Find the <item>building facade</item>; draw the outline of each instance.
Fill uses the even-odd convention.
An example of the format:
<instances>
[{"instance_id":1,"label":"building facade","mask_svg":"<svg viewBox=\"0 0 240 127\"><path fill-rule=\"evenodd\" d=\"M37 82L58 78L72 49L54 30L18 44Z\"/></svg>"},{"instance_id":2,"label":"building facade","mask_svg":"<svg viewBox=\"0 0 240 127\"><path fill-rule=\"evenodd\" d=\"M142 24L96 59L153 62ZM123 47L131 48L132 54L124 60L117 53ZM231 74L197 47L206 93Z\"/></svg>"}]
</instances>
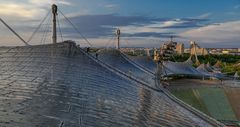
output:
<instances>
[{"instance_id":1,"label":"building facade","mask_svg":"<svg viewBox=\"0 0 240 127\"><path fill-rule=\"evenodd\" d=\"M196 42L192 41L190 43L190 54L193 55L208 55L209 54L206 48L201 48Z\"/></svg>"},{"instance_id":2,"label":"building facade","mask_svg":"<svg viewBox=\"0 0 240 127\"><path fill-rule=\"evenodd\" d=\"M177 43L176 48L175 47L176 54L182 55L184 52L184 44L182 43Z\"/></svg>"}]
</instances>

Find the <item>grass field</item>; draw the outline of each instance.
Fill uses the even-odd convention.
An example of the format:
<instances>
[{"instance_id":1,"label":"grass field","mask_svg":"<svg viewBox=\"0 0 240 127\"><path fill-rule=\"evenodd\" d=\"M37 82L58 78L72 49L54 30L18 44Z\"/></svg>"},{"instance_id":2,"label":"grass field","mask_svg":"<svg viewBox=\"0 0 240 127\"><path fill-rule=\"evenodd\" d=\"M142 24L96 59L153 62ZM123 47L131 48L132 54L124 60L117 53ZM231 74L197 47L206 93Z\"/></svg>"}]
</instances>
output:
<instances>
[{"instance_id":1,"label":"grass field","mask_svg":"<svg viewBox=\"0 0 240 127\"><path fill-rule=\"evenodd\" d=\"M203 100L205 104L205 105L210 113L213 117L219 120L237 120L230 104L227 97L226 96L224 90L221 88L201 88L197 91L199 91L200 95Z\"/></svg>"},{"instance_id":2,"label":"grass field","mask_svg":"<svg viewBox=\"0 0 240 127\"><path fill-rule=\"evenodd\" d=\"M240 88L226 88L224 89L230 103L234 111L236 116L238 119L239 121L240 119Z\"/></svg>"},{"instance_id":3,"label":"grass field","mask_svg":"<svg viewBox=\"0 0 240 127\"><path fill-rule=\"evenodd\" d=\"M235 110L232 109L231 103L229 103L228 99L229 99L226 95L224 89L220 88L210 88L207 87L203 88L197 88L191 89L193 88L183 89L177 89L173 90L173 88L171 91L174 95L182 100L203 112L219 120L237 120L237 119L234 112ZM235 105L238 107L233 109L239 110L239 105ZM237 99L239 98L233 98L233 100Z\"/></svg>"},{"instance_id":4,"label":"grass field","mask_svg":"<svg viewBox=\"0 0 240 127\"><path fill-rule=\"evenodd\" d=\"M203 102L199 96L198 92L193 89L186 89L182 90L175 90L171 92L177 97L193 107L205 113L206 114L210 115L208 111Z\"/></svg>"}]
</instances>

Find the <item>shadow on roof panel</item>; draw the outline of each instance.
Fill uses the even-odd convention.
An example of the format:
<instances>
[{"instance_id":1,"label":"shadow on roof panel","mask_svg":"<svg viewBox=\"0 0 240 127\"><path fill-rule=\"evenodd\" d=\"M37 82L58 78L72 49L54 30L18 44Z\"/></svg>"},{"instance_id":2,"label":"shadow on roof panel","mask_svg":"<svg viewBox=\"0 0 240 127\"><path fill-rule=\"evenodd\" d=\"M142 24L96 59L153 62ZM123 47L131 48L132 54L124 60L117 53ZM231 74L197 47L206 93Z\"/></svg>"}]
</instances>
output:
<instances>
[{"instance_id":1,"label":"shadow on roof panel","mask_svg":"<svg viewBox=\"0 0 240 127\"><path fill-rule=\"evenodd\" d=\"M103 49L99 51L98 50L99 58L100 60L105 63L127 74L127 75L135 77L145 82L151 86L153 87L155 82L154 79L154 75L152 74L150 74L136 65L135 65L129 60L123 56L123 55L119 50L113 49Z\"/></svg>"},{"instance_id":2,"label":"shadow on roof panel","mask_svg":"<svg viewBox=\"0 0 240 127\"><path fill-rule=\"evenodd\" d=\"M129 58L135 62L141 65L146 68L152 72L156 72L157 65L156 64L153 60L153 58L146 56L130 56L128 55Z\"/></svg>"}]
</instances>

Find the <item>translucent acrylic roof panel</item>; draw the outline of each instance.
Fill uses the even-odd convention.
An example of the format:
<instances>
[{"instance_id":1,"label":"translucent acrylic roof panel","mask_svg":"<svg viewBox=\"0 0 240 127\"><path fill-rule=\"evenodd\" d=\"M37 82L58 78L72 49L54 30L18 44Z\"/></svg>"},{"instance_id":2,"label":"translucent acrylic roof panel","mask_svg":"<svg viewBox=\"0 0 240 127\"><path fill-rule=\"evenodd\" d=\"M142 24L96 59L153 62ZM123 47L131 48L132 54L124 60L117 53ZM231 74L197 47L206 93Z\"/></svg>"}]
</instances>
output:
<instances>
[{"instance_id":1,"label":"translucent acrylic roof panel","mask_svg":"<svg viewBox=\"0 0 240 127\"><path fill-rule=\"evenodd\" d=\"M193 67L187 63L183 62L178 62L164 61L163 63L165 70L168 70L166 71L170 74L168 75L172 74L176 74L189 75L193 75L198 76L203 75Z\"/></svg>"},{"instance_id":2,"label":"translucent acrylic roof panel","mask_svg":"<svg viewBox=\"0 0 240 127\"><path fill-rule=\"evenodd\" d=\"M128 60L123 55L120 51L113 49L105 49L98 51L99 56L98 57L100 60L109 65L127 74L127 75L136 77L141 80L145 82L151 86L154 86L155 81L154 80L154 75L152 75L148 73L140 68L136 66Z\"/></svg>"},{"instance_id":3,"label":"translucent acrylic roof panel","mask_svg":"<svg viewBox=\"0 0 240 127\"><path fill-rule=\"evenodd\" d=\"M179 105L170 99L164 93L151 89L128 78L120 75L96 62L88 56L72 43L61 43L54 45L48 45L25 47L21 47L17 50L11 50L20 56L15 60L15 56L8 55L9 60L0 57L0 72L5 72L0 74L0 126L13 127L44 127L48 126L53 127L71 127L82 126L86 127L105 126L129 126L127 127L138 126L211 126L210 124ZM29 59L24 56L25 52ZM130 68L130 65L124 64ZM5 55L9 54L6 51ZM43 54L41 57L41 51Z\"/></svg>"},{"instance_id":4,"label":"translucent acrylic roof panel","mask_svg":"<svg viewBox=\"0 0 240 127\"><path fill-rule=\"evenodd\" d=\"M152 72L156 72L157 65L156 64L153 60L153 58L146 56L130 56L128 55L129 58L135 62L152 71Z\"/></svg>"}]
</instances>

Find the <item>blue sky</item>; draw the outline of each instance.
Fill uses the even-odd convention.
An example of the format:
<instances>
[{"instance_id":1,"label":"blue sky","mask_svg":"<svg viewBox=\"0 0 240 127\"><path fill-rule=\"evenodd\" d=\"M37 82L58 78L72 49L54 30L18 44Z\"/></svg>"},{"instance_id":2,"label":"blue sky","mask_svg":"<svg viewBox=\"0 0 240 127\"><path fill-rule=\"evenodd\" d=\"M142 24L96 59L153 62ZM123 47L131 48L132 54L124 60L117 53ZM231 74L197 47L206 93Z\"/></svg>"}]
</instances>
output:
<instances>
[{"instance_id":1,"label":"blue sky","mask_svg":"<svg viewBox=\"0 0 240 127\"><path fill-rule=\"evenodd\" d=\"M61 11L78 27L80 32L95 46L114 46L114 33L116 28L120 28L122 33L121 44L123 46L152 47L158 47L163 42L169 40L169 36L174 36L176 41L182 42L188 46L190 40L194 40L202 46L205 47L240 47L240 0L51 0L0 0L0 16L6 21L26 40L28 39L41 20L48 11L52 3L56 3ZM59 13L60 24L64 39L70 39L75 40L82 45L85 45L84 41L66 22ZM0 23L0 45L21 45L22 43L7 29ZM42 28L30 43L33 44L41 44L41 38L43 35L44 28ZM51 40L50 32L45 43L49 43ZM49 24L47 22L50 18L46 20L45 24Z\"/></svg>"}]
</instances>

